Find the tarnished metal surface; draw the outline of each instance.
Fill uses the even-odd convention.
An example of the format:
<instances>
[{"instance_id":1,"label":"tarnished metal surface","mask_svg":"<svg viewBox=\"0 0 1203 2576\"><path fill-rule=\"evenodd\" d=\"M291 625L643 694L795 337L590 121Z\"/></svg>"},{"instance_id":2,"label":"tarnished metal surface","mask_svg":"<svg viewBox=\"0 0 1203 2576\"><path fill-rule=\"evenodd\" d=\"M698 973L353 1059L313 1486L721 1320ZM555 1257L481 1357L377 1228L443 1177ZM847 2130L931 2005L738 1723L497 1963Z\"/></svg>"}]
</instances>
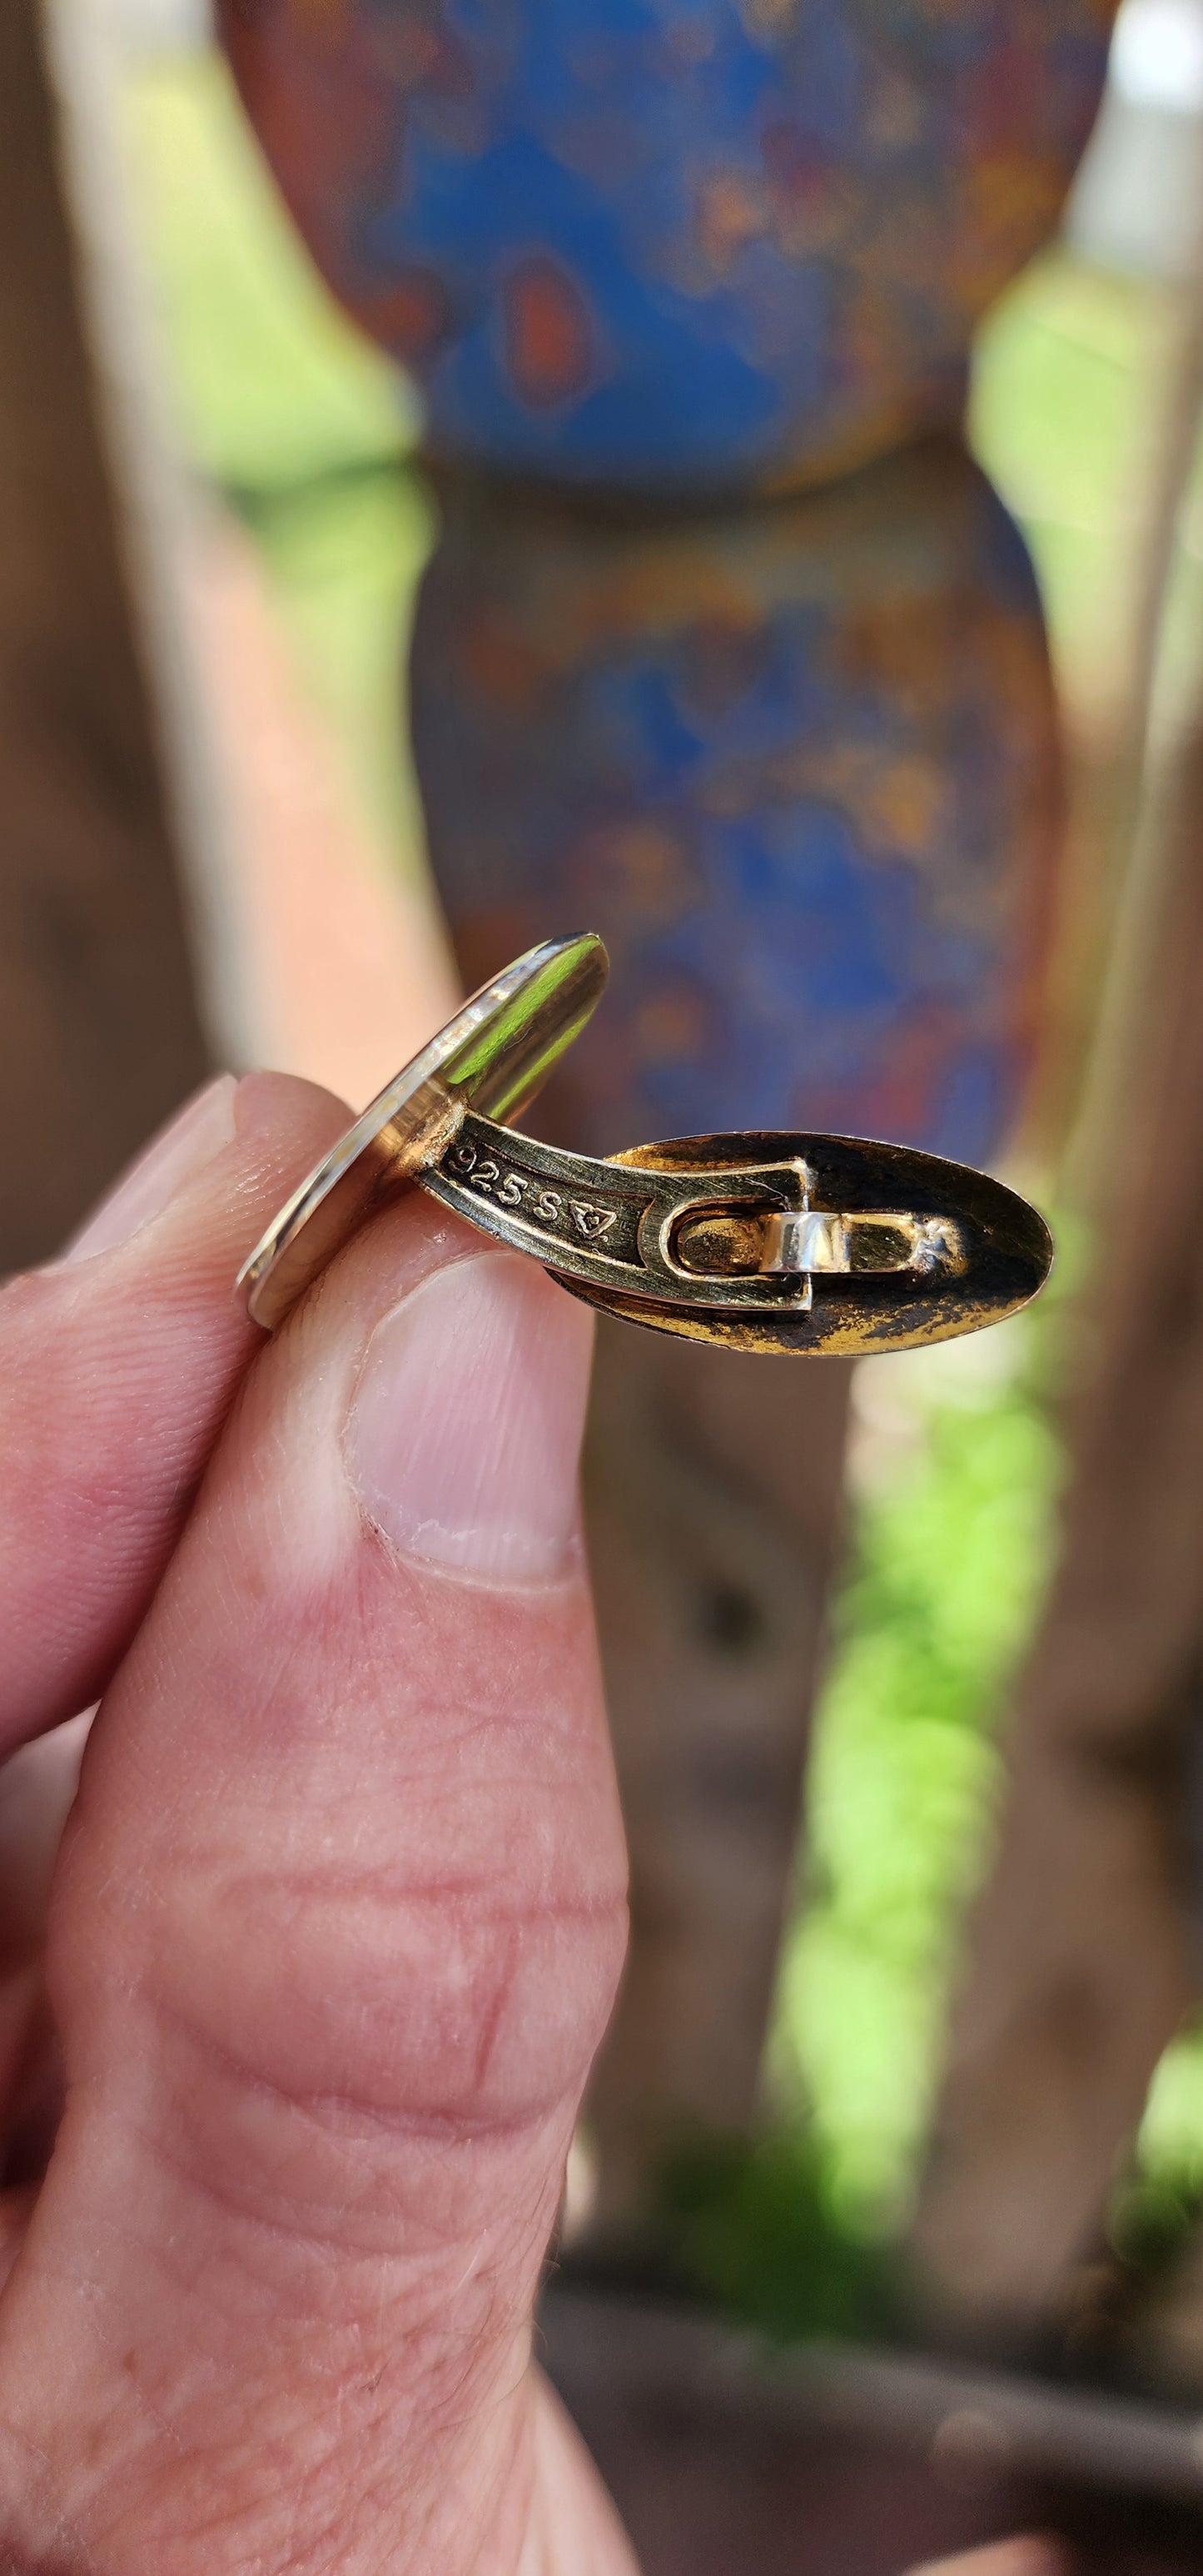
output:
<instances>
[{"instance_id":1,"label":"tarnished metal surface","mask_svg":"<svg viewBox=\"0 0 1203 2576\"><path fill-rule=\"evenodd\" d=\"M650 1310L645 1294L593 1290L583 1278L560 1273L564 1284L626 1320L748 1351L855 1355L919 1346L989 1326L1029 1302L1047 1278L1052 1258L1052 1240L1042 1219L1021 1197L985 1175L937 1158L858 1138L764 1132L682 1139L642 1146L612 1158L615 1166L642 1173L669 1172L685 1184L746 1159L751 1166L798 1159L809 1174L809 1193L818 1208L855 1219L905 1208L956 1247L928 1268L918 1264L811 1274L809 1297L788 1296L750 1312L704 1300Z\"/></svg>"}]
</instances>

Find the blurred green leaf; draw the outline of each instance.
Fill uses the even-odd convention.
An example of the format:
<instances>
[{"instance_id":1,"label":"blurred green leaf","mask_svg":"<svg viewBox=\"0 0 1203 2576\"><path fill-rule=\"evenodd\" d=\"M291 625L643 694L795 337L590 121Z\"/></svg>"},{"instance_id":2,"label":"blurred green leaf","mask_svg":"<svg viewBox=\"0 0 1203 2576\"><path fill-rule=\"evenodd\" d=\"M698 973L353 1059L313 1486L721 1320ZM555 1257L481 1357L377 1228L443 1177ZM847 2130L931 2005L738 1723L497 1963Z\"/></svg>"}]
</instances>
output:
<instances>
[{"instance_id":1,"label":"blurred green leaf","mask_svg":"<svg viewBox=\"0 0 1203 2576\"><path fill-rule=\"evenodd\" d=\"M186 452L200 469L223 485L271 490L363 462L398 455L413 443L417 406L402 378L339 310L309 259L262 158L222 58L215 53L153 61L126 75L121 92L124 154L132 194L134 223L162 322L168 354L170 388Z\"/></svg>"}]
</instances>

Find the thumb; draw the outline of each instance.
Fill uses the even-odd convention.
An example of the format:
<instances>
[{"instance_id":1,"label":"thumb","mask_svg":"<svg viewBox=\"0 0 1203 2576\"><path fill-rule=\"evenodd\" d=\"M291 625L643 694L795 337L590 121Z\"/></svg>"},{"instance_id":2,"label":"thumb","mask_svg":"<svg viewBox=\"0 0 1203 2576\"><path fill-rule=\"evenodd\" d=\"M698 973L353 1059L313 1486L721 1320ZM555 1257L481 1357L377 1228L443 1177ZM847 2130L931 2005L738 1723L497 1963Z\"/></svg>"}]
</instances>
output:
<instances>
[{"instance_id":1,"label":"thumb","mask_svg":"<svg viewBox=\"0 0 1203 2576\"><path fill-rule=\"evenodd\" d=\"M530 1263L491 1250L415 1196L360 1236L253 1370L167 1576L98 1718L52 1912L52 1975L68 2079L68 2107L50 2173L0 2312L0 2418L12 2427L22 2549L35 2561L68 2528L84 2562L134 2575L212 2576L215 2531L231 2570L511 2569L526 2542L541 2446L526 2382L530 2313L579 2096L612 1999L624 1938L623 1859L577 1518L576 1461L586 1393L589 1319Z\"/></svg>"}]
</instances>

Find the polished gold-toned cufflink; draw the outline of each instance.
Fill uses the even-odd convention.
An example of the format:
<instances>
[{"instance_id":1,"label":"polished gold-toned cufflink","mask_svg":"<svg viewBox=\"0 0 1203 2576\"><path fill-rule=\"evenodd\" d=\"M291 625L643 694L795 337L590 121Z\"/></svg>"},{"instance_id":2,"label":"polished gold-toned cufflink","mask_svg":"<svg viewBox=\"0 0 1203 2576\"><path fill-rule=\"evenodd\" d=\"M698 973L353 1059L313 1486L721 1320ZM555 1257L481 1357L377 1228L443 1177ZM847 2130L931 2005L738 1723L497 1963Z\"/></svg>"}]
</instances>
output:
<instances>
[{"instance_id":1,"label":"polished gold-toned cufflink","mask_svg":"<svg viewBox=\"0 0 1203 2576\"><path fill-rule=\"evenodd\" d=\"M939 1341L995 1323L1030 1301L1051 1268L1052 1240L1040 1215L1018 1195L974 1169L888 1144L812 1133L734 1132L637 1146L604 1161L547 1146L504 1123L522 1114L597 1005L609 970L602 940L587 934L537 946L479 991L355 1121L281 1210L238 1276L254 1320L273 1331L349 1237L399 1190L416 1183L498 1242L537 1258L566 1289L629 1321L722 1345L763 1352L866 1354Z\"/></svg>"}]
</instances>

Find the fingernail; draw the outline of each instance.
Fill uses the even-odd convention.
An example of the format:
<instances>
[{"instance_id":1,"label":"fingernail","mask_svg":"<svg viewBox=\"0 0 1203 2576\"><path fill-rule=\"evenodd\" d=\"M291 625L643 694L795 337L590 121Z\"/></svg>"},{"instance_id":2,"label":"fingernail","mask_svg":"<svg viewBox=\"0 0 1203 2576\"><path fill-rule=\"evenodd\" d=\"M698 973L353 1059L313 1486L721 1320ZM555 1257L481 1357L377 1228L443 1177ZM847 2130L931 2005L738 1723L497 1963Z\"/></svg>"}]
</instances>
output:
<instances>
[{"instance_id":1,"label":"fingernail","mask_svg":"<svg viewBox=\"0 0 1203 2576\"><path fill-rule=\"evenodd\" d=\"M408 1555L499 1583L547 1580L563 1569L577 1522L577 1472L588 1385L591 1318L533 1264L504 1252L466 1258L430 1276L374 1329L347 1432L350 1465L364 1508L390 1540Z\"/></svg>"},{"instance_id":2,"label":"fingernail","mask_svg":"<svg viewBox=\"0 0 1203 2576\"><path fill-rule=\"evenodd\" d=\"M236 1087L234 1077L224 1073L203 1089L147 1145L139 1157L66 1246L61 1258L71 1263L121 1246L168 1205L181 1186L213 1159L235 1134L234 1099Z\"/></svg>"}]
</instances>

